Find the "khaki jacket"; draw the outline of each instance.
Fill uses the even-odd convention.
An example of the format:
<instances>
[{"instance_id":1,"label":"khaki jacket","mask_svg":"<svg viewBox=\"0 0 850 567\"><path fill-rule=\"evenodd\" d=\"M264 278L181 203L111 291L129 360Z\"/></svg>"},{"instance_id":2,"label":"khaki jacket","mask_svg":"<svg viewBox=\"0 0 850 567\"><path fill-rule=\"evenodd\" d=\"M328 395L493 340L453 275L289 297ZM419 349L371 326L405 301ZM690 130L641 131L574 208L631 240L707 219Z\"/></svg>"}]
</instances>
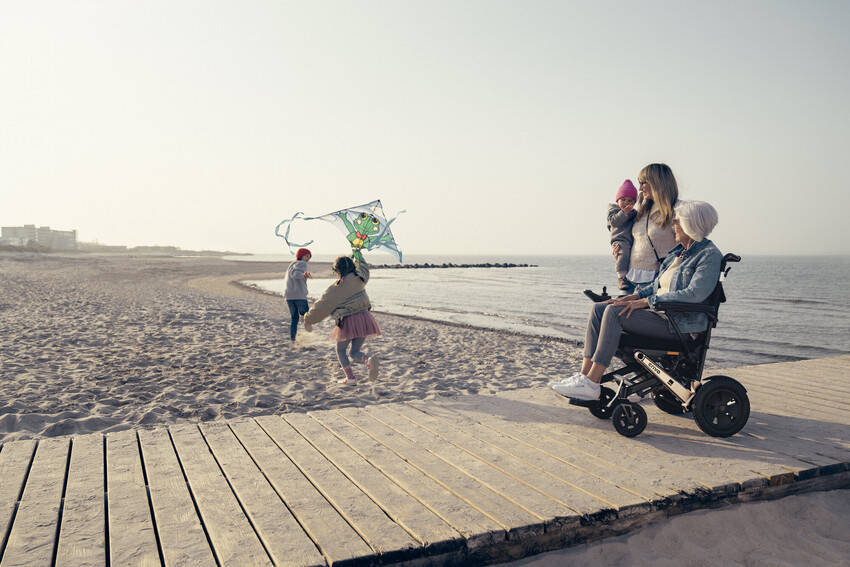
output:
<instances>
[{"instance_id":1,"label":"khaki jacket","mask_svg":"<svg viewBox=\"0 0 850 567\"><path fill-rule=\"evenodd\" d=\"M345 316L362 311L371 309L371 304L365 288L370 276L369 268L362 264L358 269L359 276L353 273L346 275L343 280L328 287L320 299L315 302L311 308L304 316L305 324L314 325L328 317L338 320Z\"/></svg>"}]
</instances>

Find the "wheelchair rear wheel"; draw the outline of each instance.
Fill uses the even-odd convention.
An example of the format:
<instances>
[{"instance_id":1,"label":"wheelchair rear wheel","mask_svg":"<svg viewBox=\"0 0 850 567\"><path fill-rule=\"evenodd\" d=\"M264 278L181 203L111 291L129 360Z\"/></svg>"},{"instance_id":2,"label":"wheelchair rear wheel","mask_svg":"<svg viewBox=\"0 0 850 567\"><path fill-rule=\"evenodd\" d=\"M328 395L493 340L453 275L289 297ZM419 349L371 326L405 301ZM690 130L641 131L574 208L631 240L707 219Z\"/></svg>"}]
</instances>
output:
<instances>
[{"instance_id":1,"label":"wheelchair rear wheel","mask_svg":"<svg viewBox=\"0 0 850 567\"><path fill-rule=\"evenodd\" d=\"M612 418L615 429L619 434L628 437L634 437L642 433L647 424L647 415L644 409L640 405L626 402L619 405L614 409Z\"/></svg>"},{"instance_id":2,"label":"wheelchair rear wheel","mask_svg":"<svg viewBox=\"0 0 850 567\"><path fill-rule=\"evenodd\" d=\"M687 413L691 410L686 410L682 405L678 398L669 391L664 389L656 391L653 395L653 400L656 406L657 407L664 412L673 415L682 415Z\"/></svg>"},{"instance_id":3,"label":"wheelchair rear wheel","mask_svg":"<svg viewBox=\"0 0 850 567\"><path fill-rule=\"evenodd\" d=\"M716 376L711 378L697 390L692 403L694 418L699 428L707 434L714 437L729 437L740 431L745 425L748 419L750 411L750 404L745 388L737 381L727 376Z\"/></svg>"},{"instance_id":4,"label":"wheelchair rear wheel","mask_svg":"<svg viewBox=\"0 0 850 567\"><path fill-rule=\"evenodd\" d=\"M610 419L615 408L617 407L618 401L616 401L609 406L608 404L615 395L614 391L603 386L601 388L600 399L596 404L589 406L591 414L600 419Z\"/></svg>"}]
</instances>

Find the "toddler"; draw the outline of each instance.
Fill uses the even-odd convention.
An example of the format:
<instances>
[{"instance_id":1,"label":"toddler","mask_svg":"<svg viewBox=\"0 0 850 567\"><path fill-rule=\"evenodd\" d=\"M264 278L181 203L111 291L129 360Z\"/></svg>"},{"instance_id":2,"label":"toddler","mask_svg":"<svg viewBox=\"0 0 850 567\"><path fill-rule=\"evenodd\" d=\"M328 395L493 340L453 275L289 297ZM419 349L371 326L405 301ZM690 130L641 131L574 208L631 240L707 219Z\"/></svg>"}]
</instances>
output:
<instances>
[{"instance_id":1,"label":"toddler","mask_svg":"<svg viewBox=\"0 0 850 567\"><path fill-rule=\"evenodd\" d=\"M630 289L626 276L629 266L631 248L633 243L632 227L636 216L634 208L637 197L637 190L631 181L626 179L620 187L615 198L616 203L609 204L607 216L607 225L611 236L610 240L612 247L615 243L620 245L619 254L615 260L619 289Z\"/></svg>"}]
</instances>

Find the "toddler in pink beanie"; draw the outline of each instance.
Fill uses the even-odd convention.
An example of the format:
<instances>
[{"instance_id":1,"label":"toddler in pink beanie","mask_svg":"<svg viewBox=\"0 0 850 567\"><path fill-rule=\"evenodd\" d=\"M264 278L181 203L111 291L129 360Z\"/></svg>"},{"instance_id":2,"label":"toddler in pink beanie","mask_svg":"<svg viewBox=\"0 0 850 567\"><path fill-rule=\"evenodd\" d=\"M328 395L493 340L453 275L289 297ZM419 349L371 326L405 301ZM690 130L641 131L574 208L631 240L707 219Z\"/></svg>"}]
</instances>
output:
<instances>
[{"instance_id":1,"label":"toddler in pink beanie","mask_svg":"<svg viewBox=\"0 0 850 567\"><path fill-rule=\"evenodd\" d=\"M607 217L607 225L611 235L610 239L612 247L615 243L620 245L619 254L615 260L619 289L630 289L626 276L629 266L631 248L633 243L632 227L636 216L634 208L637 197L637 190L630 179L622 183L615 197L616 202L609 205Z\"/></svg>"}]
</instances>

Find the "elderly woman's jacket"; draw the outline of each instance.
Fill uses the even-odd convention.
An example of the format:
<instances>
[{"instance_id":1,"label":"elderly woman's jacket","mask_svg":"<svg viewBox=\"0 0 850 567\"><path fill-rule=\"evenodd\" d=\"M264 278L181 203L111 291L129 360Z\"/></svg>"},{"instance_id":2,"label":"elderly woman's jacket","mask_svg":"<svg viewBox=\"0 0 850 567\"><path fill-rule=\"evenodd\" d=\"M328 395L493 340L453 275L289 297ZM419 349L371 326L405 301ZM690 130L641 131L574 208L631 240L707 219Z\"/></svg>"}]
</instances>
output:
<instances>
[{"instance_id":1,"label":"elderly woman's jacket","mask_svg":"<svg viewBox=\"0 0 850 567\"><path fill-rule=\"evenodd\" d=\"M371 309L371 304L365 288L370 276L369 268L365 265L361 265L356 272L347 274L342 280L328 287L322 297L316 301L309 311L304 315L304 319L307 324L313 325L323 320L329 316L336 320L354 313Z\"/></svg>"},{"instance_id":2,"label":"elderly woman's jacket","mask_svg":"<svg viewBox=\"0 0 850 567\"><path fill-rule=\"evenodd\" d=\"M669 301L693 303L700 303L706 300L715 288L720 276L722 254L712 241L704 239L686 249L681 244L672 249L662 264L658 276L653 282L637 286L636 291L639 298L648 298L650 308L654 309L657 302ZM709 321L706 313L674 313L669 316L675 320L681 332L686 333L698 332L707 330ZM680 254L683 262L677 267L672 279L669 292L658 295L660 275L672 264ZM670 331L675 332L671 323Z\"/></svg>"}]
</instances>

